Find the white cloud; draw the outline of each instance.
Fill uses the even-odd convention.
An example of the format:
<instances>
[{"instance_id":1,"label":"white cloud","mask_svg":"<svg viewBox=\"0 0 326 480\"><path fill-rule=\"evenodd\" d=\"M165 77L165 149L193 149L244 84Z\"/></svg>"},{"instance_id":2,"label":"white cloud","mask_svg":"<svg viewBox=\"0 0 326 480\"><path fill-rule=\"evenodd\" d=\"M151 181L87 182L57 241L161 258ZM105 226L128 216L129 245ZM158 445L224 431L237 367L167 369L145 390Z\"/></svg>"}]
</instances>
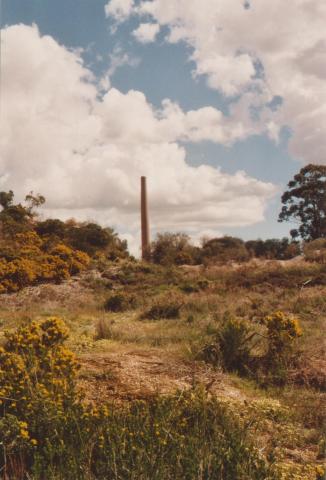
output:
<instances>
[{"instance_id":1,"label":"white cloud","mask_svg":"<svg viewBox=\"0 0 326 480\"><path fill-rule=\"evenodd\" d=\"M154 41L155 41L156 37L160 30L160 28L159 24L155 23L141 23L138 28L133 31L133 34L136 39L141 43L150 43Z\"/></svg>"},{"instance_id":2,"label":"white cloud","mask_svg":"<svg viewBox=\"0 0 326 480\"><path fill-rule=\"evenodd\" d=\"M59 215L63 218L95 219L105 224L113 225L126 235L138 236L139 222L139 177L146 174L149 182L150 208L153 227L162 230L182 230L194 233L203 230L221 230L225 226L248 225L263 220L266 201L276 192L273 185L254 179L242 172L231 175L209 166L192 167L186 163L186 151L178 142L182 139L195 142L206 139L228 144L254 130L256 125L248 125L241 120L235 123L213 107L205 107L195 111L183 112L178 105L168 100L163 102L161 109L155 110L140 91L130 91L125 94L111 87L100 100L90 72L84 67L79 53L69 51L48 36L41 37L36 27L17 25L3 29L3 71L0 152L0 176L2 189L14 189L19 199L31 190L45 194L47 213Z\"/></svg>"},{"instance_id":3,"label":"white cloud","mask_svg":"<svg viewBox=\"0 0 326 480\"><path fill-rule=\"evenodd\" d=\"M254 0L247 2L240 0L145 0L134 7L133 13L169 28L168 41L173 42L185 41L192 49L191 59L196 63L194 75L204 75L209 86L230 97L241 96L249 92L254 92L255 104L259 103L262 110L261 121L273 139L277 137L280 127L285 124L291 127L293 134L290 144L290 150L293 155L307 162L326 163L326 91L325 87L326 69L326 43L325 39L326 3L319 0L294 0L287 2L280 0ZM263 109L264 105L272 99L274 95L282 97L284 102L276 113Z\"/></svg>"},{"instance_id":4,"label":"white cloud","mask_svg":"<svg viewBox=\"0 0 326 480\"><path fill-rule=\"evenodd\" d=\"M128 17L132 11L134 5L134 1L132 0L110 0L105 6L105 13L107 17L111 16L118 21L121 21Z\"/></svg>"},{"instance_id":5,"label":"white cloud","mask_svg":"<svg viewBox=\"0 0 326 480\"><path fill-rule=\"evenodd\" d=\"M110 77L114 75L114 74L117 70L118 69L124 66L136 67L140 64L140 59L137 57L132 57L119 46L116 46L113 51L109 56L110 66L108 72L107 72Z\"/></svg>"},{"instance_id":6,"label":"white cloud","mask_svg":"<svg viewBox=\"0 0 326 480\"><path fill-rule=\"evenodd\" d=\"M109 56L109 67L99 80L98 84L101 91L105 91L109 89L111 85L111 79L118 69L125 66L133 67L137 67L141 60L137 57L132 57L119 46L116 46L113 51Z\"/></svg>"}]
</instances>

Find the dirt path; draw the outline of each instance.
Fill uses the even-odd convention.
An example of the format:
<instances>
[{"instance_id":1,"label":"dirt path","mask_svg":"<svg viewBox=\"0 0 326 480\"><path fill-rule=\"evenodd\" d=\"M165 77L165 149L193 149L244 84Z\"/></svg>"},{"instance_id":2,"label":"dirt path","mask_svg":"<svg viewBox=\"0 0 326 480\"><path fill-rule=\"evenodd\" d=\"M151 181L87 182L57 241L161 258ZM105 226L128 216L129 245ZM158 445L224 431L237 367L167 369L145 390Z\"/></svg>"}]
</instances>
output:
<instances>
[{"instance_id":1,"label":"dirt path","mask_svg":"<svg viewBox=\"0 0 326 480\"><path fill-rule=\"evenodd\" d=\"M157 352L145 351L127 351L129 352L117 353L82 355L79 360L81 364L80 379L80 384L86 395L87 400L97 402L110 398L123 400L136 399L144 399L156 394L168 394L180 390L186 390L199 383L203 385L211 392L216 394L217 396L242 400L246 398L241 391L231 384L231 380L221 373L200 362L194 362L177 360L168 356L163 352L159 356Z\"/></svg>"}]
</instances>

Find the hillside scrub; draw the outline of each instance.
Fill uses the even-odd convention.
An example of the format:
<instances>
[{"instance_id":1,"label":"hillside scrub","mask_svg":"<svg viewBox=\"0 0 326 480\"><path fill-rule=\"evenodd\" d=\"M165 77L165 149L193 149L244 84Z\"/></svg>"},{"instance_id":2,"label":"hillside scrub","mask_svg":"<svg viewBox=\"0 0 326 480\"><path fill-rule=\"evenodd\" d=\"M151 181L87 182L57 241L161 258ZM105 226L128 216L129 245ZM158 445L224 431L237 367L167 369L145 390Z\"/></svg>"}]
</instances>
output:
<instances>
[{"instance_id":1,"label":"hillside scrub","mask_svg":"<svg viewBox=\"0 0 326 480\"><path fill-rule=\"evenodd\" d=\"M31 479L55 478L70 479L115 478L109 469L114 465L121 478L132 478L131 468L135 469L135 478L156 478L152 474L155 462L159 457L164 474L157 474L157 478L183 478L181 458L190 458L189 465L199 465L199 454L203 458L212 452L212 440L208 443L190 427L181 431L176 404L178 398L186 399L188 409L197 396L199 383L207 392L207 400L216 402L213 412L218 413L221 405L245 428L243 442L252 454L254 446L250 437L254 434L267 459L274 462L273 469L281 479L317 480L322 478L322 433L325 383L321 338L326 311L325 288L320 282L322 265L303 261L284 265L262 262L243 270L243 276L250 281L238 283L237 272L244 267L204 267L179 268L140 263L129 259L118 263L101 261L101 269L60 285L42 285L3 297L0 306L0 342L4 347L7 339L2 336L3 329L22 325L25 330L35 318L38 332L44 320L49 320L49 316L63 316L71 332L66 344L78 355L82 365L82 372L72 371L73 386L78 398L64 422L53 414L50 420L39 421L43 414L36 401L44 398L45 391L38 392L37 379L43 379L38 367L33 370L38 376L30 380L35 397L31 404L37 415L35 427L25 411L19 412L18 420L6 416L2 424L8 455L6 461L7 469L15 467L15 472L27 470ZM272 378L262 367L262 361L268 350L268 328L263 319L280 310L288 318L298 318L304 334L290 342L296 348L285 351L298 362L286 362L286 381L271 367ZM245 332L244 357L235 356L237 368L229 368L219 360L215 367L196 359L203 346L213 344L230 317L244 323L249 330ZM178 318L141 319L142 314L161 301L167 305L175 298L182 304ZM103 306L108 295L117 295L137 297L137 309L120 312L104 311ZM163 436L154 436L152 426L155 422L169 432L166 446L154 442ZM161 405L164 400L172 415L163 418L152 405ZM219 421L214 429L220 440L229 436L228 428L221 433ZM102 412L98 423L94 416L108 402L109 419ZM167 458L177 459L179 470L172 470ZM15 406L7 403L5 409L17 417ZM210 439L205 426L200 420L198 427ZM181 434L191 443L179 445ZM38 441L37 447L26 440L27 430L29 439ZM243 469L239 478L252 478ZM256 336L250 339L251 332L257 332L267 338ZM15 369L9 384L19 377ZM87 395L85 399L78 397L81 390ZM197 408L194 418L204 410ZM189 474L189 479L199 478L194 474ZM273 288L269 282L272 270ZM5 368L7 379L11 368ZM47 390L53 384L44 382ZM177 445L172 453L169 445ZM56 399L57 390L49 399ZM31 392L21 397L31 398ZM24 330L23 338L30 335ZM248 368L243 368L249 359ZM15 357L15 368L19 363ZM185 392L177 393L181 387Z\"/></svg>"},{"instance_id":2,"label":"hillside scrub","mask_svg":"<svg viewBox=\"0 0 326 480\"><path fill-rule=\"evenodd\" d=\"M296 241L291 241L287 238L280 239L252 240L245 242L239 238L229 236L207 239L203 237L201 246L196 246L191 243L190 237L182 233L174 233L166 232L158 234L156 239L151 243L151 258L154 263L167 266L187 264L190 265L200 265L225 264L235 262L242 263L254 258L285 260L290 259L300 254L300 244Z\"/></svg>"},{"instance_id":3,"label":"hillside scrub","mask_svg":"<svg viewBox=\"0 0 326 480\"><path fill-rule=\"evenodd\" d=\"M24 233L18 233L15 238L10 247L3 245L0 249L0 293L13 292L17 291L28 285L34 285L45 282L53 282L58 283L78 273L87 267L90 261L88 255L81 251L75 250L60 242L50 246L32 230Z\"/></svg>"},{"instance_id":4,"label":"hillside scrub","mask_svg":"<svg viewBox=\"0 0 326 480\"><path fill-rule=\"evenodd\" d=\"M182 469L193 480L208 472L206 478L225 478L215 467L219 457L212 448L217 445L218 453L225 439L232 444L230 458L240 459L235 472L223 462L223 468L230 469L234 478L257 478L246 468L233 435L233 420L239 425L243 443L251 455L259 443L265 466L260 478L276 475L284 480L322 480L324 406L325 402L325 352L321 341L326 315L325 264L300 258L290 261L255 260L250 263L179 266L144 263L128 258L113 262L98 250L90 260L90 270L60 285L34 283L34 287L3 295L0 304L0 343L9 355L3 330L23 326L22 341L30 336L27 330L34 323L32 337L42 331L43 321L63 317L71 332L69 338L43 350L49 357L36 362L33 353L24 351L22 365L16 350L14 362L3 370L6 386L15 381L14 389L19 387L17 367L21 364L26 373L34 362L32 372L24 379L24 393L13 389L14 396L5 395L5 416L1 421L0 443L5 437L7 478L21 478L27 470L30 479L76 479L115 478L111 467L122 478L183 478ZM78 371L75 356L69 357L74 363L70 393L64 394L47 378L41 372L42 364L50 370L56 366L59 380L63 369L68 369L67 358L63 363L55 354L68 346L78 357L83 369ZM67 244L45 234L34 238L33 242L45 255L50 252L67 262ZM105 301L116 296L128 305L120 311L104 310ZM195 412L190 424L182 430L178 407ZM205 363L200 355L205 345L213 345L215 358ZM289 319L299 321L303 334L293 336ZM142 318L157 303L163 307L154 318ZM214 427L213 437L203 415L212 400L214 412L204 415ZM224 428L217 417L221 411L232 422ZM168 309L174 302L178 308L178 315L168 319ZM14 243L5 243L7 260L14 260L8 246L16 248ZM281 311L285 321L267 321L267 317L274 317ZM199 474L193 473L200 464L199 455L206 460ZM67 409L62 420L60 398L64 399ZM31 404L35 421L28 417L26 407ZM42 349L35 339L30 342L37 353ZM20 234L24 238L35 231L28 229ZM283 326L275 338L273 332L278 324ZM155 435L154 423L159 425L159 435ZM288 327L290 343L284 343ZM38 387L38 379L50 394ZM239 451L239 457L233 457L232 448ZM15 396L23 399L14 405ZM209 463L213 470L203 469ZM170 465L170 457L177 465Z\"/></svg>"},{"instance_id":5,"label":"hillside scrub","mask_svg":"<svg viewBox=\"0 0 326 480\"><path fill-rule=\"evenodd\" d=\"M14 193L10 192L0 192L0 204L3 208L0 212L0 293L15 292L27 286L48 282L58 283L84 270L90 262L91 258L98 260L102 258L112 260L128 257L126 242L121 241L113 230L109 228L103 228L93 223L79 223L72 220L65 222L55 219L39 220L35 209L45 203L45 198L32 192L26 196L25 204L14 204Z\"/></svg>"}]
</instances>

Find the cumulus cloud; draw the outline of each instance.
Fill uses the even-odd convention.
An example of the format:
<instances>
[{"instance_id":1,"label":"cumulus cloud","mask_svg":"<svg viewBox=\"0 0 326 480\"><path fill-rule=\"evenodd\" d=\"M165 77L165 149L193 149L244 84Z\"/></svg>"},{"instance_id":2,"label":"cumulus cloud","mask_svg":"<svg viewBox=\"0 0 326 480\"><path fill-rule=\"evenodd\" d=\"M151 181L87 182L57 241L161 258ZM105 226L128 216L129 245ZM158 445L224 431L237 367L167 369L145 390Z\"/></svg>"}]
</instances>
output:
<instances>
[{"instance_id":1,"label":"cumulus cloud","mask_svg":"<svg viewBox=\"0 0 326 480\"><path fill-rule=\"evenodd\" d=\"M138 28L133 31L133 34L136 39L141 43L149 43L153 42L156 38L156 37L159 32L160 28L159 24L155 23L141 23Z\"/></svg>"},{"instance_id":2,"label":"cumulus cloud","mask_svg":"<svg viewBox=\"0 0 326 480\"><path fill-rule=\"evenodd\" d=\"M168 100L163 102L160 109L155 109L140 91L124 93L110 87L101 98L91 73L83 64L79 52L66 49L49 36L41 36L36 26L16 25L3 29L3 70L0 151L0 189L14 189L19 199L31 190L44 194L47 199L45 214L58 215L62 218L96 219L102 223L114 226L131 240L139 233L139 176L146 175L149 181L150 209L154 228L180 230L195 234L202 230L221 230L226 226L248 225L263 220L265 203L275 192L275 186L255 179L241 172L231 175L209 166L191 167L186 161L186 151L180 140L195 142L207 139L225 144L229 144L256 129L255 124L249 125L241 120L234 122L212 106L185 112L176 104Z\"/></svg>"},{"instance_id":3,"label":"cumulus cloud","mask_svg":"<svg viewBox=\"0 0 326 480\"><path fill-rule=\"evenodd\" d=\"M194 75L204 75L210 87L218 90L231 99L254 91L255 103L260 102L261 120L271 137L277 139L278 132L283 125L289 126L292 131L290 150L294 157L300 158L307 162L326 163L326 91L325 87L326 67L326 44L325 39L326 3L318 0L294 0L287 2L280 0L254 0L250 2L241 0L142 0L130 12L151 20L170 29L166 41L173 42L185 41L192 49L191 58L196 64ZM275 96L282 96L283 102L277 112L268 111L263 107Z\"/></svg>"},{"instance_id":4,"label":"cumulus cloud","mask_svg":"<svg viewBox=\"0 0 326 480\"><path fill-rule=\"evenodd\" d=\"M134 5L134 1L132 0L111 0L105 6L105 13L107 17L111 16L116 19L116 20L121 21L125 19L129 16L132 11Z\"/></svg>"}]
</instances>

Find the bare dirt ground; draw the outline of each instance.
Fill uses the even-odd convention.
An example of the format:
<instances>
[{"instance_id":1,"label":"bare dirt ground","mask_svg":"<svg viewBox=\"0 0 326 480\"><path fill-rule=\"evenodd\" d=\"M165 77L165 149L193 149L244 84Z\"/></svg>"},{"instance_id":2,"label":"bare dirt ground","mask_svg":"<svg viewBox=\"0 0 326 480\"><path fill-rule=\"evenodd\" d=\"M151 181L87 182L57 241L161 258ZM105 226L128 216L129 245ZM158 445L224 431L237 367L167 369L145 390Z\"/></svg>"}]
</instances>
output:
<instances>
[{"instance_id":1,"label":"bare dirt ground","mask_svg":"<svg viewBox=\"0 0 326 480\"><path fill-rule=\"evenodd\" d=\"M83 355L79 358L81 364L80 383L88 401L95 402L102 401L110 398L119 400L142 399L158 394L167 394L190 389L193 385L202 384L206 389L222 398L228 398L241 401L247 398L231 382L222 372L214 370L203 363L177 360L166 355L155 352L138 350L119 353L115 353Z\"/></svg>"},{"instance_id":2,"label":"bare dirt ground","mask_svg":"<svg viewBox=\"0 0 326 480\"><path fill-rule=\"evenodd\" d=\"M0 306L8 308L12 310L28 309L42 302L42 306L45 302L48 307L54 307L58 306L63 307L81 303L87 304L92 295L92 291L82 284L82 276L77 277L77 276L68 280L61 284L43 284L36 286L27 287L16 293L2 294L0 297Z\"/></svg>"}]
</instances>

